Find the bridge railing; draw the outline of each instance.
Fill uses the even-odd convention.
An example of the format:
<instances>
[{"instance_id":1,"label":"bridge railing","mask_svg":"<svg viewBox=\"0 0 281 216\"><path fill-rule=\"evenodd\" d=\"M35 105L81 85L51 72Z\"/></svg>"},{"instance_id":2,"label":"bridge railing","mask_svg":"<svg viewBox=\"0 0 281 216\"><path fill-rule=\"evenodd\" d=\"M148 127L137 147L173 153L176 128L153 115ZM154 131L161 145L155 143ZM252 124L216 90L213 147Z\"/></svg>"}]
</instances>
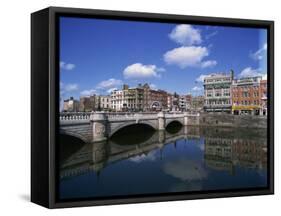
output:
<instances>
[{"instance_id":1,"label":"bridge railing","mask_svg":"<svg viewBox=\"0 0 281 216\"><path fill-rule=\"evenodd\" d=\"M157 112L144 112L140 113L124 112L106 112L105 115L108 120L113 120L132 119L153 119L157 118ZM70 112L66 113L60 113L60 121L73 121L86 120L90 120L90 116L95 113L93 112ZM180 112L164 112L164 117L167 118L179 118L183 117L187 114L186 113ZM193 117L199 116L199 113L187 113L188 116L195 116Z\"/></svg>"},{"instance_id":2,"label":"bridge railing","mask_svg":"<svg viewBox=\"0 0 281 216\"><path fill-rule=\"evenodd\" d=\"M60 113L60 120L62 121L66 121L70 120L68 121L79 120L89 120L90 118L91 113L89 112L75 112L71 113Z\"/></svg>"},{"instance_id":3,"label":"bridge railing","mask_svg":"<svg viewBox=\"0 0 281 216\"><path fill-rule=\"evenodd\" d=\"M157 113L107 113L106 115L109 121L110 120L127 119L140 119L155 118L157 117Z\"/></svg>"}]
</instances>

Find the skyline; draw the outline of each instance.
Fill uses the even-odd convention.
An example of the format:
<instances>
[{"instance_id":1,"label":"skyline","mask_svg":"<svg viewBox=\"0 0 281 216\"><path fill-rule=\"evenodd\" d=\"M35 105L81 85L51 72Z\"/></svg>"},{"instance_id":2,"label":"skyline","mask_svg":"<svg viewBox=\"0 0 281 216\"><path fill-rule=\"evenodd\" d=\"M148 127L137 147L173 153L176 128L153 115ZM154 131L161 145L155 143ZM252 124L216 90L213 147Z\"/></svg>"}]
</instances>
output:
<instances>
[{"instance_id":1,"label":"skyline","mask_svg":"<svg viewBox=\"0 0 281 216\"><path fill-rule=\"evenodd\" d=\"M266 78L267 54L267 40L266 29L245 28L198 25L157 23L78 18L60 18L60 73L61 97L65 99L71 96L75 98L92 94L107 94L115 88L120 89L123 84L128 84L131 88L140 83L148 83L154 88L162 89L172 93L199 95L203 93L202 81L206 75L214 73L228 72L233 69L236 78L260 75Z\"/></svg>"}]
</instances>

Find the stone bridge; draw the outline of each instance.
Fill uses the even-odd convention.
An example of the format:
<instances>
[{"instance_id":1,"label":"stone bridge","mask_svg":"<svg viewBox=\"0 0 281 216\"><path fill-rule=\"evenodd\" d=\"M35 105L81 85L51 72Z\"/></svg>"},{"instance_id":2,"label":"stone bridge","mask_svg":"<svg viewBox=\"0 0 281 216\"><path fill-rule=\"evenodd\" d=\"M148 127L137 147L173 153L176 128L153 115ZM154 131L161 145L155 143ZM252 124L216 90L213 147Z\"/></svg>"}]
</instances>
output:
<instances>
[{"instance_id":1,"label":"stone bridge","mask_svg":"<svg viewBox=\"0 0 281 216\"><path fill-rule=\"evenodd\" d=\"M188 139L199 140L200 136L199 127L191 127L185 126L175 133L170 133L165 130L160 130L155 132L150 138L137 144L132 144L126 145L117 143L110 139L102 142L84 144L79 150L73 153L64 160L60 162L60 178L65 178L82 174L92 170L98 172L110 164L112 164L125 159L132 158L132 160L138 160L138 156L141 157L148 154L152 151L156 151L159 150L161 158L165 156L162 155L162 150L166 144L170 143L174 143L176 145L177 140L183 139L187 140Z\"/></svg>"},{"instance_id":2,"label":"stone bridge","mask_svg":"<svg viewBox=\"0 0 281 216\"><path fill-rule=\"evenodd\" d=\"M82 140L86 143L98 142L106 140L119 130L127 126L138 124L142 124L147 125L151 127L156 130L160 131L165 129L170 123L175 121L178 122L184 126L199 126L199 113L194 114L185 112L171 113L157 112L159 113L110 113L96 112L94 113L60 113L60 133L76 137Z\"/></svg>"}]
</instances>

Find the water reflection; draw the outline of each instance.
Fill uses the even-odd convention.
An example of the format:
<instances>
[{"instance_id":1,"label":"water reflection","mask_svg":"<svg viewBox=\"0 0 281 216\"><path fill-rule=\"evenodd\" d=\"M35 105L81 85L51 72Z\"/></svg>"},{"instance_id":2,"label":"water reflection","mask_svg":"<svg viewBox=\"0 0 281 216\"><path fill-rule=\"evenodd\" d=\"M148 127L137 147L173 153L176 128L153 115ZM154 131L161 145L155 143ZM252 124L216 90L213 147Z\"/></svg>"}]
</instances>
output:
<instances>
[{"instance_id":1,"label":"water reflection","mask_svg":"<svg viewBox=\"0 0 281 216\"><path fill-rule=\"evenodd\" d=\"M85 144L74 152L63 158L60 165L60 198L100 197L105 196L124 195L148 193L157 193L221 189L260 187L266 186L267 149L266 130L252 129L183 127L177 124L171 127L163 131L153 131L148 128L141 130L136 128L120 132L107 141L93 144Z\"/></svg>"}]
</instances>

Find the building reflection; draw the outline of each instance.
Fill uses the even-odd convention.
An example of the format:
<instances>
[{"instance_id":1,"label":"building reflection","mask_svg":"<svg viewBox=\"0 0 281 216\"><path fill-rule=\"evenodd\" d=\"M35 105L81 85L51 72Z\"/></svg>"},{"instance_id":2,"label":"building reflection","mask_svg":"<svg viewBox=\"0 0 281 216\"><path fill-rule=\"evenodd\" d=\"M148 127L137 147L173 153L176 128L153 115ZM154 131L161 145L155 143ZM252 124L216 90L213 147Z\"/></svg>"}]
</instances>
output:
<instances>
[{"instance_id":1,"label":"building reflection","mask_svg":"<svg viewBox=\"0 0 281 216\"><path fill-rule=\"evenodd\" d=\"M204 151L204 155L205 165L212 169L218 170L222 170L227 171L233 175L235 175L235 167L239 167L264 170L267 166L267 142L265 138L239 139L241 138L226 138L206 137L204 143L205 146Z\"/></svg>"},{"instance_id":2,"label":"building reflection","mask_svg":"<svg viewBox=\"0 0 281 216\"><path fill-rule=\"evenodd\" d=\"M116 140L112 139L102 142L91 144L86 144L60 161L60 179L79 175L90 171L94 171L99 176L103 169L111 164L128 159L133 160L152 157L152 151L159 151L159 160L164 158L163 148L167 145L171 144L177 150L177 142L184 139L187 144L191 139L204 147L199 149L203 151L205 166L215 170L227 171L235 176L235 167L239 166L247 168L266 169L267 158L266 139L266 134L262 131L252 131L248 129L245 131L240 131L236 129L214 128L184 127L179 127L178 130L171 130L155 131L144 140L139 140L135 142L124 137ZM141 136L140 132L135 136Z\"/></svg>"}]
</instances>

